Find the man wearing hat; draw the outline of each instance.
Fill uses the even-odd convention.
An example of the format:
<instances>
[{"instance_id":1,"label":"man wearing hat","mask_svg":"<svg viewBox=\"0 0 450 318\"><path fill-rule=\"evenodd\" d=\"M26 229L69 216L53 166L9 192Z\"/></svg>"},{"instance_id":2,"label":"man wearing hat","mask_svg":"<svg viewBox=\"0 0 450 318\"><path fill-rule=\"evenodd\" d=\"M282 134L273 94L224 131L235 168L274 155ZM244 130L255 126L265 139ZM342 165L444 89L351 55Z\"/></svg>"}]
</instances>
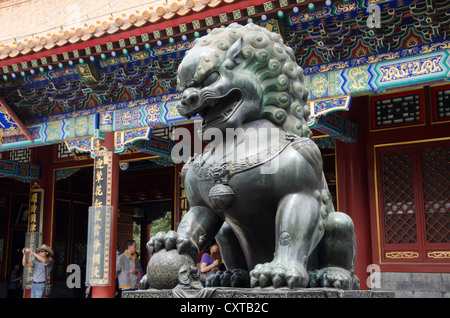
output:
<instances>
[{"instance_id":1,"label":"man wearing hat","mask_svg":"<svg viewBox=\"0 0 450 318\"><path fill-rule=\"evenodd\" d=\"M31 298L43 298L44 293L46 276L49 277L54 265L54 259L52 258L54 254L53 250L49 246L42 244L41 248L38 248L36 253L30 248L24 248L22 251L23 255L22 264L24 266L33 267L33 280L31 290ZM36 259L31 262L27 260L27 254L31 254L35 256ZM47 274L44 272L47 271Z\"/></svg>"}]
</instances>

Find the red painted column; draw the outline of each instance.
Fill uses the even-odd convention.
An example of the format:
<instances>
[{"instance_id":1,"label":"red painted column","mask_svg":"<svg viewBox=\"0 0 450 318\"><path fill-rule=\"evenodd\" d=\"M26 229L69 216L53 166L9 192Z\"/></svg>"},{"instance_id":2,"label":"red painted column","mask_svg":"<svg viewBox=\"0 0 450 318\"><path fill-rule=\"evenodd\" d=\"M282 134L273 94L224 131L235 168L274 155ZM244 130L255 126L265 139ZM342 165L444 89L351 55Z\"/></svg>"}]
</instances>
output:
<instances>
[{"instance_id":1,"label":"red painted column","mask_svg":"<svg viewBox=\"0 0 450 318\"><path fill-rule=\"evenodd\" d=\"M360 280L360 289L368 289L367 282L368 273L367 272L367 266L373 263L372 253L369 190L369 177L367 163L367 138L369 130L369 117L368 96L353 98L350 111L346 112L340 112L340 115L352 121L358 125L358 141L353 143L346 143L336 140L336 149L337 189L338 205L337 209L347 214L352 218L355 228L357 249L356 266L355 270L356 274Z\"/></svg>"},{"instance_id":2,"label":"red painted column","mask_svg":"<svg viewBox=\"0 0 450 318\"><path fill-rule=\"evenodd\" d=\"M114 208L113 212L111 249L110 258L110 275L111 286L96 286L92 287L92 298L115 298L115 283L116 261L117 232L117 219L119 187L119 156L114 153L114 132L105 132L105 140L100 142L99 147L105 147L109 151L113 151L112 168L111 203Z\"/></svg>"},{"instance_id":3,"label":"red painted column","mask_svg":"<svg viewBox=\"0 0 450 318\"><path fill-rule=\"evenodd\" d=\"M371 235L368 188L368 181L364 143L361 141L354 143L344 143L340 141L336 141L337 180L338 188L338 198L339 210L349 215L352 219L355 227L357 250L356 266L355 271L360 280L361 289L368 289L366 282L368 275L366 271L368 265L372 263L371 250Z\"/></svg>"},{"instance_id":4,"label":"red painted column","mask_svg":"<svg viewBox=\"0 0 450 318\"><path fill-rule=\"evenodd\" d=\"M40 179L30 181L30 192L33 185L38 184L40 188L44 189L43 219L42 232L42 243L48 245L54 249L54 238L53 234L54 230L54 215L53 211L54 205L54 166L53 162L54 154L54 146L52 145L47 146L32 148L31 157L31 164L37 164L40 168ZM24 298L31 298L31 289L25 289L23 295Z\"/></svg>"},{"instance_id":5,"label":"red painted column","mask_svg":"<svg viewBox=\"0 0 450 318\"><path fill-rule=\"evenodd\" d=\"M53 219L54 183L54 167L53 163L54 153L54 145L49 145L51 146L37 147L32 149L31 163L40 166L40 179L31 181L30 186L32 187L36 182L44 191L44 198L43 221L43 243L48 245L54 247L53 227L54 217Z\"/></svg>"}]
</instances>

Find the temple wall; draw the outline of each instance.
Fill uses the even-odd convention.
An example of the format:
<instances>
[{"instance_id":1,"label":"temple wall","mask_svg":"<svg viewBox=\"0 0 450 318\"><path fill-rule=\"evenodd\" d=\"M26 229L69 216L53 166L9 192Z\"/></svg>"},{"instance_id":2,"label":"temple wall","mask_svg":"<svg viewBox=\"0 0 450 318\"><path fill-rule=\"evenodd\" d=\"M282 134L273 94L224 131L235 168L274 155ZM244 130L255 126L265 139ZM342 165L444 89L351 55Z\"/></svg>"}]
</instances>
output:
<instances>
[{"instance_id":1,"label":"temple wall","mask_svg":"<svg viewBox=\"0 0 450 318\"><path fill-rule=\"evenodd\" d=\"M395 298L450 298L450 273L417 273L395 272L382 272L380 286L382 291L383 290L395 291Z\"/></svg>"}]
</instances>

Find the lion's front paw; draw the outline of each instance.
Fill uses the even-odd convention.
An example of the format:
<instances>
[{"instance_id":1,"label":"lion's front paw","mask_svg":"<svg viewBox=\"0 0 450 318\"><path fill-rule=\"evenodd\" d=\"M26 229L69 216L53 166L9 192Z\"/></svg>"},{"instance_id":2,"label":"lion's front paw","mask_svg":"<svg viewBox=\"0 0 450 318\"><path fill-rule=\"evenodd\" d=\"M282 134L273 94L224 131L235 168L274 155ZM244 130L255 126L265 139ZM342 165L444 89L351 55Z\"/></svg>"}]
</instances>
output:
<instances>
[{"instance_id":1,"label":"lion's front paw","mask_svg":"<svg viewBox=\"0 0 450 318\"><path fill-rule=\"evenodd\" d=\"M164 232L158 232L155 236L151 237L146 246L151 255L163 249L165 249L168 251L175 248L178 235L175 231L170 231L166 233Z\"/></svg>"},{"instance_id":2,"label":"lion's front paw","mask_svg":"<svg viewBox=\"0 0 450 318\"><path fill-rule=\"evenodd\" d=\"M151 237L149 241L146 246L148 251L152 254L156 253L164 248L167 252L168 251L176 248L180 254L187 253L192 256L193 259L196 259L198 251L196 246L190 238L186 235L180 235L174 231L170 231L166 233L162 232L158 232L155 236Z\"/></svg>"},{"instance_id":3,"label":"lion's front paw","mask_svg":"<svg viewBox=\"0 0 450 318\"><path fill-rule=\"evenodd\" d=\"M262 288L272 286L276 288L287 286L292 289L295 288L307 287L309 278L306 270L302 265L290 266L280 263L266 263L264 264L259 264L250 272L251 282L251 286L252 288L260 286Z\"/></svg>"},{"instance_id":4,"label":"lion's front paw","mask_svg":"<svg viewBox=\"0 0 450 318\"><path fill-rule=\"evenodd\" d=\"M213 274L207 278L206 283L206 287L241 287L248 288L250 285L249 279L249 275L247 271L239 269L232 269L234 270L218 271L217 273Z\"/></svg>"},{"instance_id":5,"label":"lion's front paw","mask_svg":"<svg viewBox=\"0 0 450 318\"><path fill-rule=\"evenodd\" d=\"M349 289L359 289L359 279L353 274L346 270L342 268L336 267L328 267L312 272L310 275L310 287L330 287L348 290Z\"/></svg>"}]
</instances>

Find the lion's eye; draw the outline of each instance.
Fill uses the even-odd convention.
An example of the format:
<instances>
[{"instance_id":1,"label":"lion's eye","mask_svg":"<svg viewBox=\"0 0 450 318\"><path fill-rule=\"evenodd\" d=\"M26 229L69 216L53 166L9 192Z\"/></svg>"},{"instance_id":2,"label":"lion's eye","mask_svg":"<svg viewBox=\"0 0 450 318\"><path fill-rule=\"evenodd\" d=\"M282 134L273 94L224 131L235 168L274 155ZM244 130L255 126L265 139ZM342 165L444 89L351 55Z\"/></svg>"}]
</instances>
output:
<instances>
[{"instance_id":1,"label":"lion's eye","mask_svg":"<svg viewBox=\"0 0 450 318\"><path fill-rule=\"evenodd\" d=\"M213 72L210 74L203 80L202 85L204 87L210 86L211 85L217 81L219 79L220 75L218 72Z\"/></svg>"},{"instance_id":2,"label":"lion's eye","mask_svg":"<svg viewBox=\"0 0 450 318\"><path fill-rule=\"evenodd\" d=\"M195 81L191 79L192 80L188 80L186 83L185 87L187 88L194 87L196 86L196 82Z\"/></svg>"}]
</instances>

